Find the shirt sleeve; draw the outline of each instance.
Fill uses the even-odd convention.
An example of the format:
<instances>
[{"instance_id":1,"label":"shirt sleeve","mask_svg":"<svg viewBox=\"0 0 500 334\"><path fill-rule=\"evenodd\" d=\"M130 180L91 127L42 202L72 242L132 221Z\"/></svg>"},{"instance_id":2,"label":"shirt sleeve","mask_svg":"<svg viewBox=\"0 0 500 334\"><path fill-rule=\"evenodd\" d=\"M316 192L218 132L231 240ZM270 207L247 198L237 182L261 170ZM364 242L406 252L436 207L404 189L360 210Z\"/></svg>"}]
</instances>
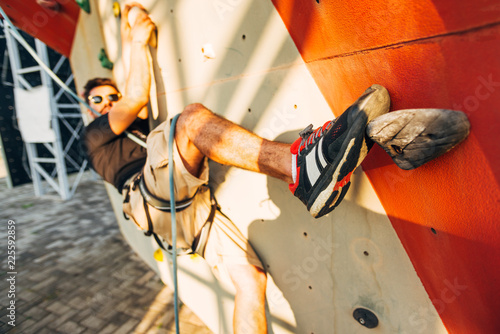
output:
<instances>
[{"instance_id":1,"label":"shirt sleeve","mask_svg":"<svg viewBox=\"0 0 500 334\"><path fill-rule=\"evenodd\" d=\"M94 151L98 148L108 143L113 140L118 136L111 130L109 122L108 114L106 114L97 118L87 126L84 135L84 143L88 154L89 153Z\"/></svg>"}]
</instances>

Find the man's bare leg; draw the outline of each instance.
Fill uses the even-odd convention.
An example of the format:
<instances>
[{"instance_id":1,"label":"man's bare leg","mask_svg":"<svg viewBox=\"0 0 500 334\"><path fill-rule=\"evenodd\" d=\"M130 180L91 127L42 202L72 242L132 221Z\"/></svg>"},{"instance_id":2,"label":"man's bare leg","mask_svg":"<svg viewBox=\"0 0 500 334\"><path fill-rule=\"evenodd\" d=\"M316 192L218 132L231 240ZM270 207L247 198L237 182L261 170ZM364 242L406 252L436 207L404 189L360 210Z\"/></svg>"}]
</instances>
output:
<instances>
[{"instance_id":1,"label":"man's bare leg","mask_svg":"<svg viewBox=\"0 0 500 334\"><path fill-rule=\"evenodd\" d=\"M219 163L269 175L283 180L288 183L292 182L291 173L291 160L290 145L272 142L261 138L247 130L213 113L200 104L193 104L186 107L177 121L175 138L179 153L187 170L194 175L199 175L203 159L207 157ZM261 269L252 265L227 265L228 271L236 290L233 325L235 333L267 333L267 324L265 310L265 295L267 280L266 273Z\"/></svg>"},{"instance_id":2,"label":"man's bare leg","mask_svg":"<svg viewBox=\"0 0 500 334\"><path fill-rule=\"evenodd\" d=\"M236 289L235 304L233 323L233 329L235 334L244 334L248 333L263 334L267 333L267 324L265 310L265 295L267 279L266 273L261 269L252 265L227 265L228 272Z\"/></svg>"},{"instance_id":3,"label":"man's bare leg","mask_svg":"<svg viewBox=\"0 0 500 334\"><path fill-rule=\"evenodd\" d=\"M175 136L180 155L187 169L194 175L198 175L200 166L205 156L219 163L269 175L280 179L288 183L292 183L291 167L292 157L289 144L273 142L262 138L239 126L215 114L200 104L192 104L187 106L177 121L176 132Z\"/></svg>"}]
</instances>

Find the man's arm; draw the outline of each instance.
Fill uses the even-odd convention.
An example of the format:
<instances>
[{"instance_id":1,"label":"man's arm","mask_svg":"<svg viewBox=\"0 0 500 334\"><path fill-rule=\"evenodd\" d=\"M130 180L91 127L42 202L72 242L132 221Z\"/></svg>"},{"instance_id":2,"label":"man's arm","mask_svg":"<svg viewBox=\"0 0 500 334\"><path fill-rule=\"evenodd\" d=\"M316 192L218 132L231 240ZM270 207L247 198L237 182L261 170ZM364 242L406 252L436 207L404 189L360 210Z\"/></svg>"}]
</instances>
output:
<instances>
[{"instance_id":1,"label":"man's arm","mask_svg":"<svg viewBox=\"0 0 500 334\"><path fill-rule=\"evenodd\" d=\"M147 111L146 106L148 102L151 82L150 66L148 54L148 42L152 32L156 28L154 24L146 13L142 11L138 14L132 28L128 21L128 14L132 6L126 5L122 13L122 35L122 44L129 43L128 47L130 51L130 65L129 70L126 76L126 84L123 96L113 107L109 112L109 121L111 129L115 134L120 134L128 128L141 113L142 118L147 115L142 110Z\"/></svg>"}]
</instances>

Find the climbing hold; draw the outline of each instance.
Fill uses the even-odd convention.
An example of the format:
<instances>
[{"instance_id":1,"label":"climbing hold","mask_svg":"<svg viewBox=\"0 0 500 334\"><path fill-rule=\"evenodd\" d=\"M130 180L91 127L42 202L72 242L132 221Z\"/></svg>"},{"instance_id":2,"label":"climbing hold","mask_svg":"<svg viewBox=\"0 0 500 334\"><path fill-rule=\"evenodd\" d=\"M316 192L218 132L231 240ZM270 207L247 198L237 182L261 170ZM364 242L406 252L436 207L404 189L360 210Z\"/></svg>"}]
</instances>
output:
<instances>
[{"instance_id":1,"label":"climbing hold","mask_svg":"<svg viewBox=\"0 0 500 334\"><path fill-rule=\"evenodd\" d=\"M101 63L101 66L110 70L114 69L113 68L113 62L110 61L106 54L105 50L102 48L99 53L98 58Z\"/></svg>"},{"instance_id":2,"label":"climbing hold","mask_svg":"<svg viewBox=\"0 0 500 334\"><path fill-rule=\"evenodd\" d=\"M75 1L79 7L87 13L90 14L90 5L89 0L75 0Z\"/></svg>"},{"instance_id":3,"label":"climbing hold","mask_svg":"<svg viewBox=\"0 0 500 334\"><path fill-rule=\"evenodd\" d=\"M115 17L120 17L121 13L120 4L116 1L114 2L113 3L113 13Z\"/></svg>"},{"instance_id":4,"label":"climbing hold","mask_svg":"<svg viewBox=\"0 0 500 334\"><path fill-rule=\"evenodd\" d=\"M159 262L162 262L163 260L163 254L160 248L159 248L155 250L154 255L154 259Z\"/></svg>"},{"instance_id":5,"label":"climbing hold","mask_svg":"<svg viewBox=\"0 0 500 334\"><path fill-rule=\"evenodd\" d=\"M354 319L360 323L362 325L368 328L374 328L378 326L378 319L374 313L369 310L362 308L358 308L354 310L353 315Z\"/></svg>"},{"instance_id":6,"label":"climbing hold","mask_svg":"<svg viewBox=\"0 0 500 334\"><path fill-rule=\"evenodd\" d=\"M190 253L190 258L193 262L197 263L201 261L203 258L197 254L196 253L192 253L191 255Z\"/></svg>"},{"instance_id":7,"label":"climbing hold","mask_svg":"<svg viewBox=\"0 0 500 334\"><path fill-rule=\"evenodd\" d=\"M213 47L212 44L208 43L207 43L203 45L201 50L206 60L207 59L215 59L216 57L216 55Z\"/></svg>"},{"instance_id":8,"label":"climbing hold","mask_svg":"<svg viewBox=\"0 0 500 334\"><path fill-rule=\"evenodd\" d=\"M36 3L41 6L47 9L54 11L59 11L60 7L59 3L57 1L53 0L36 0Z\"/></svg>"},{"instance_id":9,"label":"climbing hold","mask_svg":"<svg viewBox=\"0 0 500 334\"><path fill-rule=\"evenodd\" d=\"M383 148L391 157L398 167L405 170L410 170L416 168L445 153L450 150L466 138L470 131L470 124L465 113L459 111L443 109L409 109L391 112L378 117L368 124L366 132L369 137Z\"/></svg>"}]
</instances>

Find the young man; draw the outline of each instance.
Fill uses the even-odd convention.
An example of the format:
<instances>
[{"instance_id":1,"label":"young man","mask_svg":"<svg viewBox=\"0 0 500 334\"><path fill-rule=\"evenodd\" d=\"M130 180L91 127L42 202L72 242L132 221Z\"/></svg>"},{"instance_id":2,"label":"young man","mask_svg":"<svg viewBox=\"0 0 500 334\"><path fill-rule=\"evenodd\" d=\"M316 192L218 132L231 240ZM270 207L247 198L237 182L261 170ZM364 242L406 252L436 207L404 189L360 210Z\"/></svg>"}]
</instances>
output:
<instances>
[{"instance_id":1,"label":"young man","mask_svg":"<svg viewBox=\"0 0 500 334\"><path fill-rule=\"evenodd\" d=\"M230 220L217 209L214 213L210 193L204 186L208 181L208 158L216 162L270 175L290 184L290 191L302 201L313 216L320 217L333 210L342 200L350 184L350 176L366 155L371 145L365 140L365 129L370 120L389 111L390 99L385 88L374 84L338 118L313 131L311 127L306 128L292 145L266 140L215 114L200 104L189 104L178 117L173 146L174 180L177 203L185 203L185 208L177 212L177 247L190 248L209 216L214 215L213 222L203 255L217 277L227 273L236 287L234 332L266 333L265 300L266 274L258 257L248 242ZM170 199L168 169L168 150L169 122L164 122L149 133L146 118L150 79L147 45L155 26L144 12L138 15L132 28L128 22L129 5L122 11L122 41L124 50L130 50L130 66L123 96L112 81L105 79L90 80L85 87L84 94L92 108L102 116L90 115L95 119L87 126L83 139L92 166L104 179L114 185L125 197L124 211L143 229L152 230L171 245L170 214L145 205L137 185L142 185L152 197L166 200ZM125 135L125 130L147 141L147 149L137 144ZM152 221L152 226L148 226L148 218Z\"/></svg>"}]
</instances>

